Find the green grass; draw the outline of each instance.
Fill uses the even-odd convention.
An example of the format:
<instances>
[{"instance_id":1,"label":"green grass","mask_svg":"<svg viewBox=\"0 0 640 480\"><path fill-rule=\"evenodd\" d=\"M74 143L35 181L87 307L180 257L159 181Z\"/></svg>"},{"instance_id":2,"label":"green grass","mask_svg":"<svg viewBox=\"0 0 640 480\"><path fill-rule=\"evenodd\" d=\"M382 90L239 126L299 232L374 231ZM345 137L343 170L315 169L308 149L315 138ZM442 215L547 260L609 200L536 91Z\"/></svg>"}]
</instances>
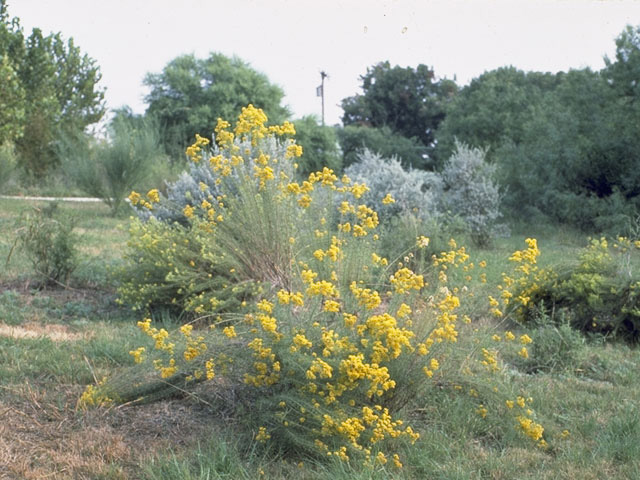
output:
<instances>
[{"instance_id":1,"label":"green grass","mask_svg":"<svg viewBox=\"0 0 640 480\"><path fill-rule=\"evenodd\" d=\"M504 355L501 376L466 375L459 366L478 349L470 336L461 334L457 350L447 359L432 386L421 392L402 414L422 435L416 444L400 446L405 466L401 471L379 466L370 471L359 466L276 452L255 442L235 420L219 413L229 405L218 406L213 410L188 396L137 406L127 406L83 412L76 409L76 402L85 387L106 376L127 382L134 362L128 352L145 342L135 325L138 315L114 303L114 281L109 272L120 263L127 236L127 218L111 218L106 205L71 203L59 207L79 220L81 264L71 277L68 289L33 290L30 285L33 273L25 253L14 248L8 265L0 272L0 325L31 336L0 334L0 454L0 460L12 458L8 472L19 479L65 471L59 478L146 479L372 479L483 479L640 478L640 417L639 348L625 344L570 337L571 355L563 355L566 343L556 340L556 330L532 332L540 340L539 354L560 359L534 368L536 349L531 347L531 361L525 362L512 352ZM571 258L587 243L586 236L575 231L540 227L539 232L517 232L486 249L468 248L475 262L487 260L487 284L475 278L470 285L477 295L468 309L474 320L466 329L479 329L475 334L487 338L515 325L497 325L487 318L483 299L493 291L512 251L523 248L526 236L538 237L542 266ZM524 393L533 398L532 407L551 447L542 451L515 429L514 418L491 406L484 420L475 412L480 401L490 406ZM0 259L4 266L22 217L34 204L23 201L0 200ZM47 452L46 458L20 463L14 458L33 459L36 452Z\"/></svg>"}]
</instances>

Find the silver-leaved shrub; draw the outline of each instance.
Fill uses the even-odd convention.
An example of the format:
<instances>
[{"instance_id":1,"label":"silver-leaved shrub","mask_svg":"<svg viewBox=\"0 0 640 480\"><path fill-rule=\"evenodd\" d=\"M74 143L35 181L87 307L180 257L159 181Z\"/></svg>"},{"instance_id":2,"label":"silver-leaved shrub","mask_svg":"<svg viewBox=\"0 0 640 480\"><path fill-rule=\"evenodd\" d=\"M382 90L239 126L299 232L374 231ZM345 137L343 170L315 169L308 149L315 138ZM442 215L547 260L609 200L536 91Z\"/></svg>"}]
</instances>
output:
<instances>
[{"instance_id":1,"label":"silver-leaved shrub","mask_svg":"<svg viewBox=\"0 0 640 480\"><path fill-rule=\"evenodd\" d=\"M395 217L403 214L410 213L423 220L430 220L439 215L441 210L440 204L443 188L442 178L436 173L413 169L405 170L402 166L400 160L395 157L386 158L365 148L358 153L358 161L345 168L345 174L355 182L367 184L369 190L363 197L363 201L377 211L381 222L384 223ZM389 193L394 202L382 202Z\"/></svg>"},{"instance_id":2,"label":"silver-leaved shrub","mask_svg":"<svg viewBox=\"0 0 640 480\"><path fill-rule=\"evenodd\" d=\"M461 217L467 225L474 243L481 246L488 244L492 237L507 233L507 227L497 222L501 216L500 205L502 198L497 182L494 180L495 166L487 163L485 159L486 151L480 148L471 147L463 143L456 141L456 149L445 165L441 174L444 191L442 202L446 210Z\"/></svg>"}]
</instances>

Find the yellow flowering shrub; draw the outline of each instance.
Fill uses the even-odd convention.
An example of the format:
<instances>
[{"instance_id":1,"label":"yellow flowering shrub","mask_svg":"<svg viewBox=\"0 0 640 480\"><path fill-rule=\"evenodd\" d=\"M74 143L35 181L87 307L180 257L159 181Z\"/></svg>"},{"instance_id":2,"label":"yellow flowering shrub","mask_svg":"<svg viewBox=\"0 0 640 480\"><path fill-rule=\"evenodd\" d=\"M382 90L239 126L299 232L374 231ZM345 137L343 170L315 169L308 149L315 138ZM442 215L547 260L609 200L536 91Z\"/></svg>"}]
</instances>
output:
<instances>
[{"instance_id":1,"label":"yellow flowering shrub","mask_svg":"<svg viewBox=\"0 0 640 480\"><path fill-rule=\"evenodd\" d=\"M634 268L633 256L637 256L640 244L626 237L611 239L591 239L589 245L579 254L577 263L540 269L536 263L540 252L534 239L527 239L527 249L514 252L510 259L514 267L510 273L504 273L500 288L500 301L490 297L493 313L497 316L512 314L517 321L528 323L540 316L555 316L550 320L560 323L560 319L567 319L572 327L584 332L596 332L633 341L640 339L640 278ZM527 357L524 349L521 355Z\"/></svg>"},{"instance_id":2,"label":"yellow flowering shrub","mask_svg":"<svg viewBox=\"0 0 640 480\"><path fill-rule=\"evenodd\" d=\"M191 209L216 209L216 216L190 216L190 227L160 227L157 222L133 223L140 230L135 241L147 243L139 250L154 256L152 260L172 268L162 277L138 285L161 289L170 281L181 290L178 302L209 318L210 329L195 328L191 322L172 332L154 326L148 317L137 324L150 342L130 352L134 362L150 362L161 379L185 378L187 383L224 378L224 388L242 391L237 397L253 420L255 440L314 456L357 462L369 467L403 468L400 445L417 442L421 435L404 417L403 408L437 381L463 331L459 326L471 320L461 313L462 303L472 292L456 279L467 279L474 267L466 250L451 239L449 248L425 262L412 261L429 245L429 238L420 235L400 259L386 259L378 253L378 213L360 200L367 188L326 168L299 179L292 166L300 151L292 140L280 138L293 133L291 125L265 127L266 115L249 105L243 112L234 128L221 119L216 127L215 147L209 152L199 137L189 154L195 162L207 162L229 194L215 205L192 205ZM539 442L543 433L530 414L518 411L512 416L525 434ZM474 369L499 373L501 366L497 351L486 349ZM246 308L231 302L238 285L244 289ZM479 402L481 417L490 417L497 410ZM201 236L195 247L188 247L196 234ZM200 282L220 282L205 289ZM229 299L223 310L216 302ZM524 347L528 337L519 337Z\"/></svg>"}]
</instances>

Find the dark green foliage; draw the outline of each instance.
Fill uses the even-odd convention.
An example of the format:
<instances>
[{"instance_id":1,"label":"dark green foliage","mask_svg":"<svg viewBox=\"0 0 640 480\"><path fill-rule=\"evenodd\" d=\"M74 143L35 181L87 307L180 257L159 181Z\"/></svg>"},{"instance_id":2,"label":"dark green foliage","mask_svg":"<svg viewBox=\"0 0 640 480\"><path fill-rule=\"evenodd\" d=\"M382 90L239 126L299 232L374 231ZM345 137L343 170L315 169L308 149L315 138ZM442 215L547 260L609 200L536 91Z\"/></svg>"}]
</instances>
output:
<instances>
[{"instance_id":1,"label":"dark green foliage","mask_svg":"<svg viewBox=\"0 0 640 480\"><path fill-rule=\"evenodd\" d=\"M487 149L487 159L496 165L498 178L506 193L505 205L514 216L544 215L555 221L573 225L588 231L607 231L614 234L625 233L626 225L640 210L640 139L636 127L640 118L640 105L637 101L638 88L635 80L640 69L640 43L638 31L628 27L617 40L617 53L614 61L606 59L607 67L599 72L583 69L555 74L519 71L512 67L505 67L483 74L461 90L449 105L446 117L437 132L436 160L441 164L453 150L456 139Z\"/></svg>"},{"instance_id":2,"label":"dark green foliage","mask_svg":"<svg viewBox=\"0 0 640 480\"><path fill-rule=\"evenodd\" d=\"M45 35L37 28L26 38L17 18L10 19L4 1L0 15L0 58L3 72L10 79L0 87L2 95L2 127L0 131L0 143L10 141L15 143L21 168L30 176L41 178L58 162L52 145L61 132L77 135L83 132L86 127L100 120L105 112L104 101L104 91L96 86L102 76L94 60L82 54L71 38L65 42L60 33Z\"/></svg>"},{"instance_id":3,"label":"dark green foliage","mask_svg":"<svg viewBox=\"0 0 640 480\"><path fill-rule=\"evenodd\" d=\"M439 127L436 136L438 143L436 149L436 157L441 164L455 151L455 139L486 149L491 161L495 149L507 139L518 144L527 130L523 124L531 117L534 108L546 92L553 90L558 81L552 73L524 72L513 67L502 67L485 73L460 90L448 105L446 117Z\"/></svg>"},{"instance_id":4,"label":"dark green foliage","mask_svg":"<svg viewBox=\"0 0 640 480\"><path fill-rule=\"evenodd\" d=\"M325 166L337 172L342 171L342 159L339 151L338 142L334 128L326 126L320 125L314 116L306 116L299 120L294 121L296 132L296 140L297 144L302 146L303 150L303 154L298 162L299 166L298 171L305 177L314 172L321 171Z\"/></svg>"},{"instance_id":5,"label":"dark green foliage","mask_svg":"<svg viewBox=\"0 0 640 480\"><path fill-rule=\"evenodd\" d=\"M176 58L166 65L161 73L148 74L143 82L151 89L145 100L148 105L146 115L156 118L162 128L164 149L171 155L180 158L184 155L184 149L191 144L196 133L210 139L219 117L231 120L237 118L242 108L250 104L265 111L272 123L279 123L288 116L288 110L280 104L285 93L280 87L270 83L265 75L256 71L237 57L230 58L218 53L211 53L208 58L199 59L192 55L183 55Z\"/></svg>"},{"instance_id":6,"label":"dark green foliage","mask_svg":"<svg viewBox=\"0 0 640 480\"><path fill-rule=\"evenodd\" d=\"M637 166L640 140L628 130L633 116L627 115L620 109L615 92L604 80L602 74L586 69L559 75L560 81L556 89L536 106L535 113L524 125L524 132L518 142L510 140L498 147L494 155L502 181L507 187L506 204L516 211L526 208L537 208L558 221L574 225L588 231L608 231L621 233L640 205L640 170Z\"/></svg>"},{"instance_id":7,"label":"dark green foliage","mask_svg":"<svg viewBox=\"0 0 640 480\"><path fill-rule=\"evenodd\" d=\"M380 128L386 126L396 133L408 138L415 138L430 151L433 147L435 131L444 118L446 105L456 94L457 88L455 82L445 79L437 79L433 70L426 65L420 64L417 68L396 66L392 67L387 60L368 68L365 75L361 76L363 93L344 99L341 104L344 111L343 120L344 125L358 125Z\"/></svg>"},{"instance_id":8,"label":"dark green foliage","mask_svg":"<svg viewBox=\"0 0 640 480\"><path fill-rule=\"evenodd\" d=\"M22 135L24 129L25 105L25 92L21 85L15 68L9 60L6 54L0 58L0 91L0 145L8 144Z\"/></svg>"},{"instance_id":9,"label":"dark green foliage","mask_svg":"<svg viewBox=\"0 0 640 480\"><path fill-rule=\"evenodd\" d=\"M611 86L625 102L637 104L640 96L640 84L638 80L640 73L640 27L633 28L629 24L625 29L616 39L616 55L614 60L605 57L605 62L606 66L604 73Z\"/></svg>"},{"instance_id":10,"label":"dark green foliage","mask_svg":"<svg viewBox=\"0 0 640 480\"><path fill-rule=\"evenodd\" d=\"M407 138L394 132L388 127L375 128L363 126L349 125L341 129L336 130L343 154L343 168L347 167L358 161L358 155L365 148L385 158L397 157L405 168L423 169L429 166L426 147L414 138Z\"/></svg>"},{"instance_id":11,"label":"dark green foliage","mask_svg":"<svg viewBox=\"0 0 640 480\"><path fill-rule=\"evenodd\" d=\"M35 214L27 216L22 227L18 231L17 239L20 247L24 249L32 264L35 272L45 285L65 283L77 266L77 239L73 232L74 224L70 219L56 214L57 204L53 203L46 207L36 210Z\"/></svg>"},{"instance_id":12,"label":"dark green foliage","mask_svg":"<svg viewBox=\"0 0 640 480\"><path fill-rule=\"evenodd\" d=\"M8 182L12 175L16 166L15 150L13 144L8 142L6 143L0 143L0 193L7 182Z\"/></svg>"}]
</instances>

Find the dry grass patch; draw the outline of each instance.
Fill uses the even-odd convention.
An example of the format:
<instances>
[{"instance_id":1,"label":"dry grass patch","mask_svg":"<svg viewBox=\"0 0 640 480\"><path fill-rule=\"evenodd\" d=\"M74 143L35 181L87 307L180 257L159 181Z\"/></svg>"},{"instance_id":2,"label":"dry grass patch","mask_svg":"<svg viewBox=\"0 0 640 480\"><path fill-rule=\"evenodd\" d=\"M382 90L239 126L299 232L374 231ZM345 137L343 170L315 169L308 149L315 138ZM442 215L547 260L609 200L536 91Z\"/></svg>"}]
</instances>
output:
<instances>
[{"instance_id":1,"label":"dry grass patch","mask_svg":"<svg viewBox=\"0 0 640 480\"><path fill-rule=\"evenodd\" d=\"M186 447L211 434L211 412L183 400L169 400L142 406L127 406L83 412L76 409L76 402L81 392L78 386L67 386L55 393L28 384L18 389L11 389L6 399L0 399L0 479L26 480L47 478L58 479L120 479L141 478L140 466L145 460L164 449Z\"/></svg>"},{"instance_id":2,"label":"dry grass patch","mask_svg":"<svg viewBox=\"0 0 640 480\"><path fill-rule=\"evenodd\" d=\"M54 324L45 324L29 323L18 326L13 326L0 323L0 336L18 339L47 337L55 342L69 341L73 341L90 338L92 335L88 332L78 333L70 332L68 327L64 325Z\"/></svg>"}]
</instances>

